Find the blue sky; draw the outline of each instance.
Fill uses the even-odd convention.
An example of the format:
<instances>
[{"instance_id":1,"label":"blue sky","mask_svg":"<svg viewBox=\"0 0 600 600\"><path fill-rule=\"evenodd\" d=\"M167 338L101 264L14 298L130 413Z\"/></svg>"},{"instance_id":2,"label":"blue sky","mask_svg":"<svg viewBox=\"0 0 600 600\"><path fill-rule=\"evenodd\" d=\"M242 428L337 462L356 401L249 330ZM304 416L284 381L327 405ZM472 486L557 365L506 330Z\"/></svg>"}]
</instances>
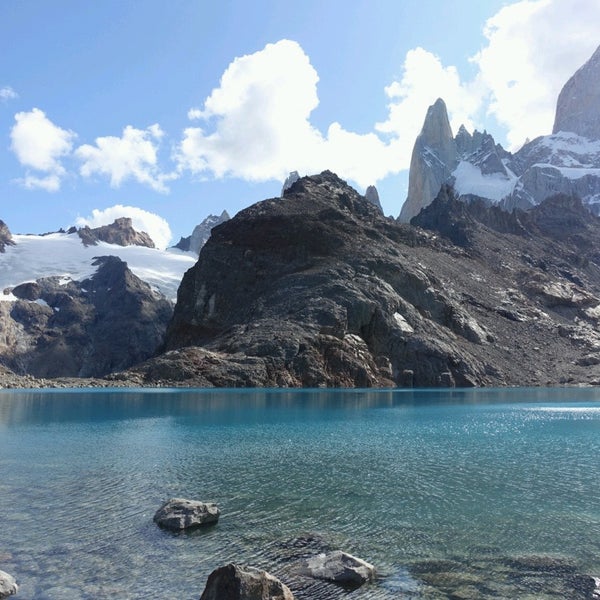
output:
<instances>
[{"instance_id":1,"label":"blue sky","mask_svg":"<svg viewBox=\"0 0 600 600\"><path fill-rule=\"evenodd\" d=\"M376 182L386 214L398 215L405 197L411 148L429 104L439 96L445 98L454 130L463 122L470 128L488 129L506 147L515 149L529 138L551 131L556 95L567 78L590 56L600 42L600 6L588 0L475 1L416 0L224 1L161 0L83 2L79 0L0 0L0 216L15 233L51 231L77 223L96 225L128 212L163 245L186 234L209 213L235 212L258 200L278 195L286 172L297 169L304 175L330 167L360 190Z\"/></svg>"}]
</instances>

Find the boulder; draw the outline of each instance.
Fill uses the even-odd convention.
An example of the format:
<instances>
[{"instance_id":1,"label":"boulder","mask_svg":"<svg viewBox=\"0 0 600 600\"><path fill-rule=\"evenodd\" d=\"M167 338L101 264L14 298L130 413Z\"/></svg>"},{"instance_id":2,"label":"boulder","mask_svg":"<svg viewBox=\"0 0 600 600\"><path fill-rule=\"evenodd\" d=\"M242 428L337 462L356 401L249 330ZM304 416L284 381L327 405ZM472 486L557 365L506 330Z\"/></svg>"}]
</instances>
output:
<instances>
[{"instance_id":1,"label":"boulder","mask_svg":"<svg viewBox=\"0 0 600 600\"><path fill-rule=\"evenodd\" d=\"M172 498L164 503L155 514L153 520L161 527L175 531L192 528L204 525L214 524L218 521L220 512L216 504L197 501L179 498Z\"/></svg>"},{"instance_id":2,"label":"boulder","mask_svg":"<svg viewBox=\"0 0 600 600\"><path fill-rule=\"evenodd\" d=\"M209 575L205 589L201 596L200 600L293 600L294 596L287 586L267 572L251 567L243 567L233 564L229 564L218 568Z\"/></svg>"},{"instance_id":3,"label":"boulder","mask_svg":"<svg viewBox=\"0 0 600 600\"><path fill-rule=\"evenodd\" d=\"M0 570L0 600L4 600L10 596L16 594L18 590L18 586L14 578L9 574L5 572Z\"/></svg>"},{"instance_id":4,"label":"boulder","mask_svg":"<svg viewBox=\"0 0 600 600\"><path fill-rule=\"evenodd\" d=\"M307 559L303 565L302 570L304 574L317 579L327 580L346 587L355 588L375 578L375 567L363 560L341 551L335 551L325 554L323 553Z\"/></svg>"}]
</instances>

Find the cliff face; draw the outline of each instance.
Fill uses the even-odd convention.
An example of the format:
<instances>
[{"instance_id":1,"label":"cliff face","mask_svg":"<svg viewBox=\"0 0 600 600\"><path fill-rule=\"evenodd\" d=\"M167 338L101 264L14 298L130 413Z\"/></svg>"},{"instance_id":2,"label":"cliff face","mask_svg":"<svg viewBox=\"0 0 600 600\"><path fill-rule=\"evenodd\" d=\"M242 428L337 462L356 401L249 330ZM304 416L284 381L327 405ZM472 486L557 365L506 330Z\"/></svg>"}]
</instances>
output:
<instances>
[{"instance_id":1,"label":"cliff face","mask_svg":"<svg viewBox=\"0 0 600 600\"><path fill-rule=\"evenodd\" d=\"M175 382L180 385L227 386L350 386L529 385L600 381L600 335L596 333L600 312L600 267L594 241L600 234L600 222L589 215L575 198L560 198L541 207L534 215L510 214L481 203L459 203L450 187L424 212L420 227L404 226L382 216L376 208L332 173L300 179L284 198L260 202L214 229L196 264L184 277L166 340L166 353L134 369L145 382ZM560 216L568 213L560 237L555 236Z\"/></svg>"},{"instance_id":2,"label":"cliff face","mask_svg":"<svg viewBox=\"0 0 600 600\"><path fill-rule=\"evenodd\" d=\"M97 258L98 271L91 277L81 282L67 281L60 277L50 277L19 285L10 291L18 300L11 302L0 302L0 361L17 373L43 377L95 377L126 368L151 356L162 342L166 325L172 313L171 304L163 297L152 291L149 285L137 278L119 258L111 256Z\"/></svg>"},{"instance_id":3,"label":"cliff face","mask_svg":"<svg viewBox=\"0 0 600 600\"><path fill-rule=\"evenodd\" d=\"M96 245L98 241L124 246L134 245L143 246L151 248L155 247L154 243L150 237L146 232L139 232L134 229L132 223L132 219L127 217L122 217L115 220L112 224L98 227L92 229L86 226L76 231L84 244L85 245Z\"/></svg>"}]
</instances>

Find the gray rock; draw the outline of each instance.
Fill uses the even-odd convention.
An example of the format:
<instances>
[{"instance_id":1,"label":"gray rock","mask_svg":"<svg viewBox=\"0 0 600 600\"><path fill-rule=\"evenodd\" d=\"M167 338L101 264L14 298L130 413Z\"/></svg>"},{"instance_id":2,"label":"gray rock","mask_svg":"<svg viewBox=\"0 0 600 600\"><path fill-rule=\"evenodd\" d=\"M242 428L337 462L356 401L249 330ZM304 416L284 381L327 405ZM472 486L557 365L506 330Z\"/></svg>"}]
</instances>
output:
<instances>
[{"instance_id":1,"label":"gray rock","mask_svg":"<svg viewBox=\"0 0 600 600\"><path fill-rule=\"evenodd\" d=\"M553 133L561 131L573 132L589 139L600 140L600 47L598 47L592 56L567 82L563 87L558 98Z\"/></svg>"},{"instance_id":2,"label":"gray rock","mask_svg":"<svg viewBox=\"0 0 600 600\"><path fill-rule=\"evenodd\" d=\"M205 589L199 600L293 600L294 596L287 586L267 572L251 567L243 567L233 564L229 564L218 568L209 575Z\"/></svg>"},{"instance_id":3,"label":"gray rock","mask_svg":"<svg viewBox=\"0 0 600 600\"><path fill-rule=\"evenodd\" d=\"M5 572L0 570L0 600L3 600L7 598L12 595L17 594L18 590L18 586L14 578L9 574Z\"/></svg>"},{"instance_id":4,"label":"gray rock","mask_svg":"<svg viewBox=\"0 0 600 600\"><path fill-rule=\"evenodd\" d=\"M402 207L399 218L400 222L409 222L411 218L417 215L421 209L431 203L438 193L442 184L447 181L456 166L458 159L457 146L452 134L445 103L440 97L428 110L421 132L417 138L413 149L409 173L409 185L407 197Z\"/></svg>"},{"instance_id":5,"label":"gray rock","mask_svg":"<svg viewBox=\"0 0 600 600\"><path fill-rule=\"evenodd\" d=\"M6 246L15 245L13 238L12 240L12 235L7 225L0 219L0 253L6 252L5 251Z\"/></svg>"},{"instance_id":6,"label":"gray rock","mask_svg":"<svg viewBox=\"0 0 600 600\"><path fill-rule=\"evenodd\" d=\"M191 235L185 238L182 237L178 243L174 247L184 251L192 252L198 254L210 236L213 228L231 218L225 209L220 216L210 214L198 225L194 229Z\"/></svg>"},{"instance_id":7,"label":"gray rock","mask_svg":"<svg viewBox=\"0 0 600 600\"><path fill-rule=\"evenodd\" d=\"M219 518L220 512L216 504L197 501L179 498L172 498L164 503L155 514L153 520L161 527L175 531L192 528L204 525L215 524Z\"/></svg>"},{"instance_id":8,"label":"gray rock","mask_svg":"<svg viewBox=\"0 0 600 600\"><path fill-rule=\"evenodd\" d=\"M379 195L377 189L373 184L367 187L365 194L365 198L379 209L383 214L383 209L380 202Z\"/></svg>"},{"instance_id":9,"label":"gray rock","mask_svg":"<svg viewBox=\"0 0 600 600\"><path fill-rule=\"evenodd\" d=\"M363 560L341 551L334 551L327 554L320 554L310 558L303 563L301 569L304 574L317 579L321 579L329 581L345 586L353 588L358 587L367 582L372 581L375 577L375 567Z\"/></svg>"},{"instance_id":10,"label":"gray rock","mask_svg":"<svg viewBox=\"0 0 600 600\"><path fill-rule=\"evenodd\" d=\"M286 191L291 188L294 183L300 179L298 171L291 171L288 176L284 182L282 187L281 196L283 197Z\"/></svg>"}]
</instances>

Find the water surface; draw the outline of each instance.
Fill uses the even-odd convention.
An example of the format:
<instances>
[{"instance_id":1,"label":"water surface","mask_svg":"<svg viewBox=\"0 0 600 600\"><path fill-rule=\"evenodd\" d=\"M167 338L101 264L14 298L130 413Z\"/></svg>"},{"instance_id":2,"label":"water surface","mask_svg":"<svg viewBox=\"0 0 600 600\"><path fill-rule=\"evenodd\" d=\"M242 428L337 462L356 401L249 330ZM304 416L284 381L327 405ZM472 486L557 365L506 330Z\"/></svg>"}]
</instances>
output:
<instances>
[{"instance_id":1,"label":"water surface","mask_svg":"<svg viewBox=\"0 0 600 600\"><path fill-rule=\"evenodd\" d=\"M301 557L329 549L344 549L376 565L379 581L351 593L350 598L585 598L589 593L587 575L600 575L600 392L592 389L505 389L501 390L347 391L218 390L6 391L0 392L0 568L15 575L21 586L19 597L35 600L108 599L198 599L211 570L229 561L263 567L288 582L298 598L339 598L349 594L329 585L316 585L298 576L295 567ZM174 495L218 502L222 515L216 527L178 535L157 529L151 518L162 502Z\"/></svg>"}]
</instances>

